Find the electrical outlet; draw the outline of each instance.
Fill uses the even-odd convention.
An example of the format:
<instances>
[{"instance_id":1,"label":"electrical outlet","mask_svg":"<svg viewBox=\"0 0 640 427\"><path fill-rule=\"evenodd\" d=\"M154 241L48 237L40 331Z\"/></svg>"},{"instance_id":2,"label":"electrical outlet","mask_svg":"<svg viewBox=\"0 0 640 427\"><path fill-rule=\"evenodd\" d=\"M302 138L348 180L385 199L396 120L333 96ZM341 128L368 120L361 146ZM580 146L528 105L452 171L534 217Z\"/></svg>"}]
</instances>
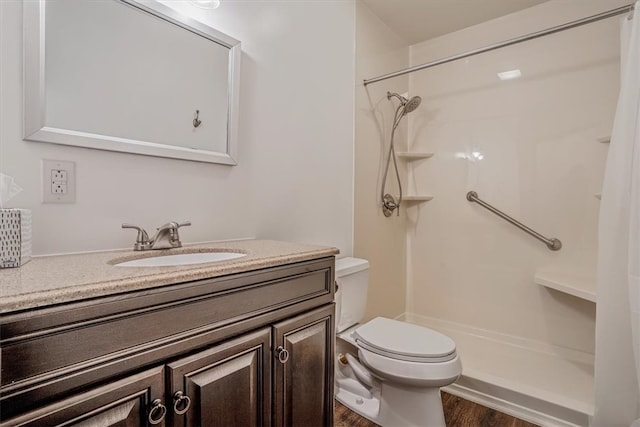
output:
<instances>
[{"instance_id":1,"label":"electrical outlet","mask_svg":"<svg viewBox=\"0 0 640 427\"><path fill-rule=\"evenodd\" d=\"M75 203L75 163L70 161L46 160L42 159L42 203Z\"/></svg>"},{"instance_id":2,"label":"electrical outlet","mask_svg":"<svg viewBox=\"0 0 640 427\"><path fill-rule=\"evenodd\" d=\"M62 183L53 183L51 188L51 192L56 195L63 195L67 194L67 185L68 184L60 182Z\"/></svg>"},{"instance_id":3,"label":"electrical outlet","mask_svg":"<svg viewBox=\"0 0 640 427\"><path fill-rule=\"evenodd\" d=\"M66 182L68 178L68 172L65 170L52 170L51 173L51 177L52 181L57 182Z\"/></svg>"}]
</instances>

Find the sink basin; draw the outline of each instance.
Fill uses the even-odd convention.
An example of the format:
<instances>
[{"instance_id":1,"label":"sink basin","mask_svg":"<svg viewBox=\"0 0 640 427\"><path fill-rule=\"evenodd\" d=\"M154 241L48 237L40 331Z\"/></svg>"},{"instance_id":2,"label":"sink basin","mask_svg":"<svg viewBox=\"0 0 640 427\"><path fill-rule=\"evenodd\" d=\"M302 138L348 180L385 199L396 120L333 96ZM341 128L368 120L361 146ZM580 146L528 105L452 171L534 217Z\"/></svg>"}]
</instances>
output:
<instances>
[{"instance_id":1,"label":"sink basin","mask_svg":"<svg viewBox=\"0 0 640 427\"><path fill-rule=\"evenodd\" d=\"M122 267L156 267L177 266L198 264L229 260L246 256L244 253L228 252L204 252L202 253L188 253L168 255L163 255L127 261L115 264L115 266Z\"/></svg>"}]
</instances>

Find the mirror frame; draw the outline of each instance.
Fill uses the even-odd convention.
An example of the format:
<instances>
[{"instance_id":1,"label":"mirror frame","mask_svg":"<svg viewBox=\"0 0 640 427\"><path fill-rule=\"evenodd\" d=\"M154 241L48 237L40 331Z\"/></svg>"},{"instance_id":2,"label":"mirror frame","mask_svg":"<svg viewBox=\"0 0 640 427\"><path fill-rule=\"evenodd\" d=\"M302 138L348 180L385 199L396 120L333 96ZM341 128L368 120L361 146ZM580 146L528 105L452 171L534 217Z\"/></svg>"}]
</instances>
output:
<instances>
[{"instance_id":1,"label":"mirror frame","mask_svg":"<svg viewBox=\"0 0 640 427\"><path fill-rule=\"evenodd\" d=\"M154 0L115 0L127 7L133 7L212 41L229 49L228 92L227 153L194 149L105 135L77 131L46 126L45 48L45 8L46 0L23 1L23 60L24 84L23 89L24 117L23 140L44 142L88 148L220 164L237 165L238 113L240 70L241 46L240 42L200 22L181 14L177 11Z\"/></svg>"}]
</instances>

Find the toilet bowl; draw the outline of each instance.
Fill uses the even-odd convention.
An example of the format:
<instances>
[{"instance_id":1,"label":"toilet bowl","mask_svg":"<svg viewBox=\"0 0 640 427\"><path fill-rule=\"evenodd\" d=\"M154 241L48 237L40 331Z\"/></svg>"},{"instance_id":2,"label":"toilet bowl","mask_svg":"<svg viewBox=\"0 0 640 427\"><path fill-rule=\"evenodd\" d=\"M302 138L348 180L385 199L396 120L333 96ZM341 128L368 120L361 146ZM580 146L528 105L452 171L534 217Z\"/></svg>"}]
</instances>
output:
<instances>
[{"instance_id":1,"label":"toilet bowl","mask_svg":"<svg viewBox=\"0 0 640 427\"><path fill-rule=\"evenodd\" d=\"M345 258L336 261L336 280L338 285L336 321L338 333L336 347L341 354L336 360L336 399L359 414L383 426L426 426L445 427L439 388L453 383L461 375L462 367L453 339L430 329L396 320L378 317L362 325L357 323L363 317L368 281L368 262L353 258Z\"/></svg>"}]
</instances>

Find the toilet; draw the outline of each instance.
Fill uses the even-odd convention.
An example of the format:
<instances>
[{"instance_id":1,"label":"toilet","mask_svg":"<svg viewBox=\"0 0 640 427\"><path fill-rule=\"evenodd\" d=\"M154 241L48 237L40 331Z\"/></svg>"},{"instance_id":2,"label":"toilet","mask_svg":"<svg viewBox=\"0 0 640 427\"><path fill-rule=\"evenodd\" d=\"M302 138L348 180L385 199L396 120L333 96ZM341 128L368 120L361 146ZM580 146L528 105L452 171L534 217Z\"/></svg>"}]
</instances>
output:
<instances>
[{"instance_id":1,"label":"toilet","mask_svg":"<svg viewBox=\"0 0 640 427\"><path fill-rule=\"evenodd\" d=\"M339 354L336 360L336 373L335 396L338 401L368 419L384 427L395 426L446 427L440 395L440 388L456 381L462 372L462 366L453 340L442 334L427 328L392 319L377 317L364 324L359 323L363 317L366 304L369 272L369 264L366 260L354 258L336 259L336 348Z\"/></svg>"}]
</instances>

